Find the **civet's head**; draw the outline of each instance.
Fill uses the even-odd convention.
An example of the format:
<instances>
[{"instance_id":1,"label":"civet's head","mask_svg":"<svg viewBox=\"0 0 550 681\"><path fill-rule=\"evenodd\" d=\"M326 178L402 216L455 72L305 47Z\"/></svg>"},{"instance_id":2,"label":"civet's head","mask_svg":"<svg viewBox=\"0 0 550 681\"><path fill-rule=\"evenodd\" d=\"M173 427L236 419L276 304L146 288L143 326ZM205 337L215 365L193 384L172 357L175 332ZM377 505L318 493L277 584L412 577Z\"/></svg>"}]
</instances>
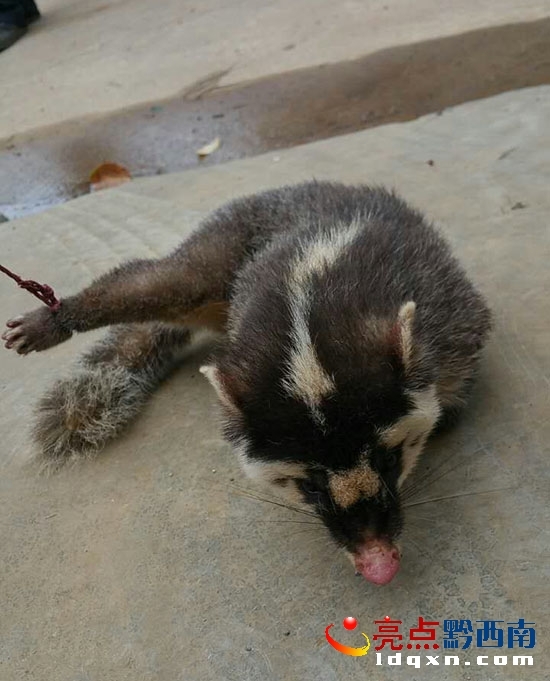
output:
<instances>
[{"instance_id":1,"label":"civet's head","mask_svg":"<svg viewBox=\"0 0 550 681\"><path fill-rule=\"evenodd\" d=\"M304 504L321 518L335 541L349 552L356 569L371 583L384 584L390 582L399 568L400 554L395 544L403 523L399 488L412 468L439 415L440 409L431 377L417 374L411 379L412 364L416 361L413 338L415 303L409 302L402 305L391 319L341 321L340 329L331 325L317 330L314 343L308 334L291 339L292 350L282 336L277 339L275 325L260 342L244 344L237 334L230 340L226 354L213 364L202 369L215 388L222 406L226 435L236 448L246 473L298 504Z\"/></svg>"}]
</instances>

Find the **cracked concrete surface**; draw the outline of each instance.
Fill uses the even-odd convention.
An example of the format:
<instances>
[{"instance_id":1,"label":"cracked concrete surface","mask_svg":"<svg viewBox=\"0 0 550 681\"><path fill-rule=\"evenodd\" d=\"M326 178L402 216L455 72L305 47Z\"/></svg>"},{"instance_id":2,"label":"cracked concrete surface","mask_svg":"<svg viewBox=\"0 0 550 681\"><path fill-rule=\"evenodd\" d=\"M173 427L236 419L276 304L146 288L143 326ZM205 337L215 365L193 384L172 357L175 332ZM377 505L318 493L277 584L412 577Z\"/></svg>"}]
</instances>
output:
<instances>
[{"instance_id":1,"label":"cracked concrete surface","mask_svg":"<svg viewBox=\"0 0 550 681\"><path fill-rule=\"evenodd\" d=\"M550 87L541 87L504 94L423 118L201 170L135 181L117 189L84 197L41 214L2 225L2 262L67 294L123 258L155 255L173 247L204 213L232 197L269 186L315 177L390 184L439 224L494 308L495 327L471 404L457 429L431 442L416 476L431 474L416 499L451 498L413 508L403 540L403 568L392 585L378 589L354 577L347 559L332 547L321 529L294 525L292 513L242 496L244 480L217 428L215 396L196 369L208 348L204 348L160 389L136 424L100 457L48 478L38 478L26 464L30 455L27 428L33 400L93 338L87 334L49 352L24 359L0 351L1 520L0 525L0 676L3 680L80 681L156 679L190 681L421 679L462 680L547 679L549 668L549 461L550 249L548 180ZM413 627L419 615L430 619L459 618L535 622L538 634L534 668L475 666L475 650L460 655L471 667L376 667L373 655L353 660L337 653L324 642L324 628L333 621L340 641L358 646L357 635L340 628L342 618L353 614L366 634L374 633L373 621L388 614ZM33 306L33 300L4 277L0 281L1 314L6 318Z\"/></svg>"}]
</instances>

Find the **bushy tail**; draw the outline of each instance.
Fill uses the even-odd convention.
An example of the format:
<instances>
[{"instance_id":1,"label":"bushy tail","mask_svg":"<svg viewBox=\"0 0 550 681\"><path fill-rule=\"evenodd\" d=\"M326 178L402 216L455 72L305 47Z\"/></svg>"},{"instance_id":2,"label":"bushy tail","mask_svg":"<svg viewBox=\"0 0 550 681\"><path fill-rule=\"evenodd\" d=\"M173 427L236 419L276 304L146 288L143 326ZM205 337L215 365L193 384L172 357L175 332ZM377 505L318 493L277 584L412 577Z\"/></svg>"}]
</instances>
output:
<instances>
[{"instance_id":1,"label":"bushy tail","mask_svg":"<svg viewBox=\"0 0 550 681\"><path fill-rule=\"evenodd\" d=\"M188 330L156 325L126 325L115 328L88 353L81 358L74 374L57 382L43 396L37 405L33 436L39 448L39 456L45 467L55 468L68 461L90 456L102 449L106 443L120 433L140 411L152 392L169 373L182 357L182 353L189 345L190 336Z\"/></svg>"}]
</instances>

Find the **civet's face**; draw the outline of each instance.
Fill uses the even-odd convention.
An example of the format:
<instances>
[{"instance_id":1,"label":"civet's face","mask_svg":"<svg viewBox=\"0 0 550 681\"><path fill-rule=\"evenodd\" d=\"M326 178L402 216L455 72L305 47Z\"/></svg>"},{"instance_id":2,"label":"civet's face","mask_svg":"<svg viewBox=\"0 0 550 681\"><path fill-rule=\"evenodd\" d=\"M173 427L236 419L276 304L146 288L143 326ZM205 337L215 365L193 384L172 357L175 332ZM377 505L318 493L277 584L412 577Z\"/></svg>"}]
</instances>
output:
<instances>
[{"instance_id":1,"label":"civet's face","mask_svg":"<svg viewBox=\"0 0 550 681\"><path fill-rule=\"evenodd\" d=\"M370 392L351 389L331 394L314 409L292 396L273 391L266 399L266 385L259 393L235 389L235 383L214 366L202 369L217 390L223 409L226 435L236 449L245 472L294 504L307 507L320 518L336 543L348 551L356 570L372 583L385 584L392 580L399 568L400 553L395 544L403 523L399 487L412 468L439 416L439 407L433 386L414 392L406 391L399 379L385 383L385 388Z\"/></svg>"}]
</instances>

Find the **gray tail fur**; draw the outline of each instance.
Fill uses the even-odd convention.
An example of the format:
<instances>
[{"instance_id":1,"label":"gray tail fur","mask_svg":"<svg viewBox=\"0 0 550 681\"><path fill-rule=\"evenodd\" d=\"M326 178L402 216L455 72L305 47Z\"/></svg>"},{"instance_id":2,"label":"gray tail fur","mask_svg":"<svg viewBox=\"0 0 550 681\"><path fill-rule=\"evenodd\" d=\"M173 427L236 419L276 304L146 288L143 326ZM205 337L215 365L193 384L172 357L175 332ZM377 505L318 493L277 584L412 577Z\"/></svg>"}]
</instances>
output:
<instances>
[{"instance_id":1,"label":"gray tail fur","mask_svg":"<svg viewBox=\"0 0 550 681\"><path fill-rule=\"evenodd\" d=\"M69 461L91 456L100 450L126 427L142 409L152 392L181 360L183 351L189 346L190 334L186 329L144 324L115 326L108 335L80 359L76 371L68 378L57 381L42 397L36 407L33 437L38 447L40 460L45 468L56 468Z\"/></svg>"}]
</instances>

